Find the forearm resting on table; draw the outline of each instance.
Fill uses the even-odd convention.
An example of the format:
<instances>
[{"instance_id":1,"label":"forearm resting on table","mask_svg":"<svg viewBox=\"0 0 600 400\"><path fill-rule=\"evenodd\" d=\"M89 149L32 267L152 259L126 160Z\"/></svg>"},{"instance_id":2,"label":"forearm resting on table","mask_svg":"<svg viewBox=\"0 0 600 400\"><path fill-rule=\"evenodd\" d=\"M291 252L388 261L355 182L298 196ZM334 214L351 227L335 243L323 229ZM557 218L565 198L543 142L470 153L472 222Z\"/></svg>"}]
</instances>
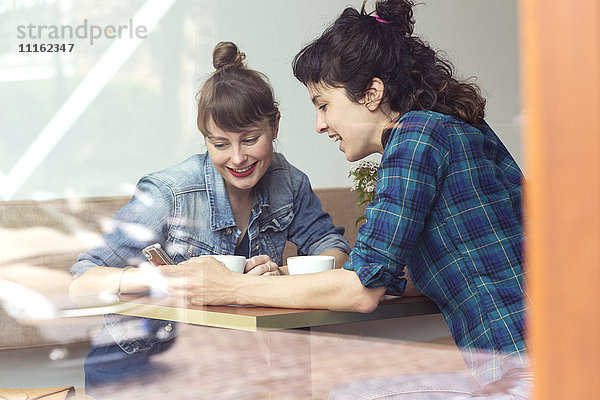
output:
<instances>
[{"instance_id":1,"label":"forearm resting on table","mask_svg":"<svg viewBox=\"0 0 600 400\"><path fill-rule=\"evenodd\" d=\"M355 272L342 269L336 269L315 274L308 274L288 276L259 277L255 276L235 276L231 283L231 293L235 294L235 304L293 308L326 309L340 311L353 311L366 313L374 310L385 292L385 288L369 289L364 287Z\"/></svg>"},{"instance_id":2,"label":"forearm resting on table","mask_svg":"<svg viewBox=\"0 0 600 400\"><path fill-rule=\"evenodd\" d=\"M78 277L73 280L69 288L69 294L72 300L81 297L95 297L104 294L116 294L119 289L123 293L136 293L149 290L150 286L147 278L139 268L129 268L125 271L121 268L97 266L88 270Z\"/></svg>"},{"instance_id":3,"label":"forearm resting on table","mask_svg":"<svg viewBox=\"0 0 600 400\"><path fill-rule=\"evenodd\" d=\"M333 249L331 250L327 250L319 255L327 255L335 257L335 268L342 268L345 263L349 260L348 254L342 251ZM407 268L405 268L404 271L407 282L405 291L402 295L408 297L417 296L423 296L416 288L413 283ZM281 267L285 272L283 273L288 274L287 266Z\"/></svg>"},{"instance_id":4,"label":"forearm resting on table","mask_svg":"<svg viewBox=\"0 0 600 400\"><path fill-rule=\"evenodd\" d=\"M341 250L327 250L319 255L327 255L335 257L335 268L343 268L343 266L349 259L349 255ZM407 282L405 290L403 294L404 297L424 296L416 288L413 283L407 268L404 268L404 272ZM285 274L288 274L287 266L283 266Z\"/></svg>"}]
</instances>

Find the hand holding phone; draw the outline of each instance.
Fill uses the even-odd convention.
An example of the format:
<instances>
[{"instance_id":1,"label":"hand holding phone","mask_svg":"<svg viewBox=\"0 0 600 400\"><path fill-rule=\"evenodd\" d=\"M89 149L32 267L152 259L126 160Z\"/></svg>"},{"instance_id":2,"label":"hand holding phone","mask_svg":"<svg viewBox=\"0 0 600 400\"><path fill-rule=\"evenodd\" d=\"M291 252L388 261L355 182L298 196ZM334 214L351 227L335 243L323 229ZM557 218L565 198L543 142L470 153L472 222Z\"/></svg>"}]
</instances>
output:
<instances>
[{"instance_id":1,"label":"hand holding phone","mask_svg":"<svg viewBox=\"0 0 600 400\"><path fill-rule=\"evenodd\" d=\"M151 263L155 266L166 265L175 265L175 263L170 257L162 248L160 244L156 243L143 249L142 252L147 259Z\"/></svg>"}]
</instances>

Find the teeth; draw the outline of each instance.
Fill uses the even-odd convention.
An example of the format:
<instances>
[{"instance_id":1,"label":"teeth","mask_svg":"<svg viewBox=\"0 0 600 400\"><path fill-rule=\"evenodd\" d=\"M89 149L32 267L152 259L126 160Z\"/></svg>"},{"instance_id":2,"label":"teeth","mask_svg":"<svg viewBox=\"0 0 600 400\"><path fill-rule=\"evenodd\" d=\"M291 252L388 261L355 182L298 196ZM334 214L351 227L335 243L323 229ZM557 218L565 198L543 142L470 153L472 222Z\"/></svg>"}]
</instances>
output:
<instances>
[{"instance_id":1,"label":"teeth","mask_svg":"<svg viewBox=\"0 0 600 400\"><path fill-rule=\"evenodd\" d=\"M237 173L243 173L249 171L252 167L252 165L251 165L247 167L242 169L231 169Z\"/></svg>"},{"instance_id":2,"label":"teeth","mask_svg":"<svg viewBox=\"0 0 600 400\"><path fill-rule=\"evenodd\" d=\"M340 136L339 135L335 135L330 138L335 142L342 140Z\"/></svg>"}]
</instances>

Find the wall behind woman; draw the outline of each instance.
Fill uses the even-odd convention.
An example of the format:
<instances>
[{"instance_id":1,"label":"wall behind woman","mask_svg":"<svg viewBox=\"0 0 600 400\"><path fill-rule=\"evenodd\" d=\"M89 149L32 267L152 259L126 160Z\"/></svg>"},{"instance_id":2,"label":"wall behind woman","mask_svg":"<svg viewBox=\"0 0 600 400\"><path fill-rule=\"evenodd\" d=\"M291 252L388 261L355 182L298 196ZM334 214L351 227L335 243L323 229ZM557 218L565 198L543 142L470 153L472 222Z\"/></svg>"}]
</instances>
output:
<instances>
[{"instance_id":1,"label":"wall behind woman","mask_svg":"<svg viewBox=\"0 0 600 400\"><path fill-rule=\"evenodd\" d=\"M280 103L282 114L278 148L290 161L308 174L315 188L348 186L347 173L350 166L326 135L316 135L314 128L314 110L304 87L293 78L290 65L294 55L302 46L320 33L347 4L360 8L361 0L314 0L292 1L267 0L135 0L126 2L108 0L101 3L83 0L0 1L0 148L0 196L5 199L46 198L80 196L129 195L139 176L166 167L204 149L202 139L195 126L195 93L204 79L212 72L211 50L218 41L227 40L237 43L246 54L249 66L265 73L270 79ZM520 159L518 59L515 0L431 0L417 7L417 31L436 48L445 49L462 76L476 76L488 100L487 119L515 156ZM71 52L33 52L33 44L74 44Z\"/></svg>"}]
</instances>

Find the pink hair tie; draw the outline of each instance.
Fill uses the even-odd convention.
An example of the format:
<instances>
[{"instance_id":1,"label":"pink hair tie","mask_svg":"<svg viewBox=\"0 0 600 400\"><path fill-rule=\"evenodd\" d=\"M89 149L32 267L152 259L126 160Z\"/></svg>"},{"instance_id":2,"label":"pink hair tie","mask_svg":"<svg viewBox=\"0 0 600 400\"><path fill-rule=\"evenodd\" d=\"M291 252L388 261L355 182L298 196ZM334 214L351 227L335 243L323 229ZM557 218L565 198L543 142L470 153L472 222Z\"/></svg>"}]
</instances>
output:
<instances>
[{"instance_id":1,"label":"pink hair tie","mask_svg":"<svg viewBox=\"0 0 600 400\"><path fill-rule=\"evenodd\" d=\"M383 23L387 24L392 22L390 21L388 21L381 18L376 14L373 15L373 16L377 22Z\"/></svg>"}]
</instances>

